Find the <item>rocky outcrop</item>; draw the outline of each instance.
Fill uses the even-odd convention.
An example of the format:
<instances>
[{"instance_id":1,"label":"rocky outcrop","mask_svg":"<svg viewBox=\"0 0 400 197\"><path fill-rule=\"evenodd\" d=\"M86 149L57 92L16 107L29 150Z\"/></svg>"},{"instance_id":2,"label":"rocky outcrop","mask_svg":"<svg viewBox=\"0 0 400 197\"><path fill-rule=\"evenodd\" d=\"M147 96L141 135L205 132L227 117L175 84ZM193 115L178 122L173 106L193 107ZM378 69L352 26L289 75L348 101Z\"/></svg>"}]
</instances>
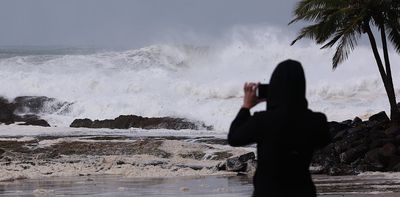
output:
<instances>
[{"instance_id":1,"label":"rocky outcrop","mask_svg":"<svg viewBox=\"0 0 400 197\"><path fill-rule=\"evenodd\" d=\"M4 98L0 97L0 123L11 124L17 122L22 122L20 125L50 126L46 121L40 118L37 114L42 113L56 113L60 114L68 112L69 108L72 103L62 102L58 101L55 99L42 96L20 96L22 97L17 97L11 102Z\"/></svg>"},{"instance_id":2,"label":"rocky outcrop","mask_svg":"<svg viewBox=\"0 0 400 197\"><path fill-rule=\"evenodd\" d=\"M341 122L330 122L330 131L333 141L328 146L314 154L313 162L312 166L320 166L318 173L325 173L331 175L346 175L357 174L366 171L400 171L400 126L391 124L389 119L385 112L381 112L372 116L366 121L362 121L358 118Z\"/></svg>"},{"instance_id":3,"label":"rocky outcrop","mask_svg":"<svg viewBox=\"0 0 400 197\"><path fill-rule=\"evenodd\" d=\"M0 160L3 156L2 155L6 152L2 149L0 149Z\"/></svg>"},{"instance_id":4,"label":"rocky outcrop","mask_svg":"<svg viewBox=\"0 0 400 197\"><path fill-rule=\"evenodd\" d=\"M50 114L54 113L61 114L69 112L70 108L70 106L74 103L59 101L56 99L43 96L19 96L21 97L16 97L13 102L15 109L14 113L17 114L29 114L48 113Z\"/></svg>"},{"instance_id":5,"label":"rocky outcrop","mask_svg":"<svg viewBox=\"0 0 400 197\"><path fill-rule=\"evenodd\" d=\"M20 97L16 97L13 102L13 103L15 107L15 113L29 113L36 114L42 111L44 107L47 102L52 102L56 100L54 98L50 98L43 96L37 96L39 97L33 96L22 96Z\"/></svg>"},{"instance_id":6,"label":"rocky outcrop","mask_svg":"<svg viewBox=\"0 0 400 197\"><path fill-rule=\"evenodd\" d=\"M175 129L173 130L190 129L195 130L200 129L204 129L211 130L212 128L211 126L207 126L203 123L197 122L192 122L186 119L178 118L167 117L155 118L150 118L133 115L122 115L114 119L98 120L93 121L89 119L76 119L71 123L70 127L100 128L123 129L133 128L152 129Z\"/></svg>"},{"instance_id":7,"label":"rocky outcrop","mask_svg":"<svg viewBox=\"0 0 400 197\"><path fill-rule=\"evenodd\" d=\"M13 112L14 110L14 106L8 102L8 100L4 98L0 97L0 123L10 124L14 123L14 116Z\"/></svg>"},{"instance_id":8,"label":"rocky outcrop","mask_svg":"<svg viewBox=\"0 0 400 197\"><path fill-rule=\"evenodd\" d=\"M49 123L46 121L42 119L27 119L29 120L25 120L25 122L18 125L30 125L35 126L50 127Z\"/></svg>"}]
</instances>

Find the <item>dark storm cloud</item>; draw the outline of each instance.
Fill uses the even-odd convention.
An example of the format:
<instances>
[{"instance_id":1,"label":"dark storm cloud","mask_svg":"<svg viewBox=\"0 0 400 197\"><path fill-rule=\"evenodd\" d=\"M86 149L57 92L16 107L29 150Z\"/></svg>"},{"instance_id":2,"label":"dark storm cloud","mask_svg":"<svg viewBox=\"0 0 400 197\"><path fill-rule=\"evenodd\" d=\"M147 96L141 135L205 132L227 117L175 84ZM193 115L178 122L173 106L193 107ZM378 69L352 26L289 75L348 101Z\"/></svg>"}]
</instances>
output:
<instances>
[{"instance_id":1,"label":"dark storm cloud","mask_svg":"<svg viewBox=\"0 0 400 197\"><path fill-rule=\"evenodd\" d=\"M159 37L168 36L178 37L185 34L185 32L190 32L207 37L217 37L223 32L236 25L257 24L270 24L280 26L286 26L291 17L291 11L296 1L292 0L24 0L1 0L0 5L0 45L55 45L94 46L98 45L107 46L134 46L148 44Z\"/></svg>"}]
</instances>

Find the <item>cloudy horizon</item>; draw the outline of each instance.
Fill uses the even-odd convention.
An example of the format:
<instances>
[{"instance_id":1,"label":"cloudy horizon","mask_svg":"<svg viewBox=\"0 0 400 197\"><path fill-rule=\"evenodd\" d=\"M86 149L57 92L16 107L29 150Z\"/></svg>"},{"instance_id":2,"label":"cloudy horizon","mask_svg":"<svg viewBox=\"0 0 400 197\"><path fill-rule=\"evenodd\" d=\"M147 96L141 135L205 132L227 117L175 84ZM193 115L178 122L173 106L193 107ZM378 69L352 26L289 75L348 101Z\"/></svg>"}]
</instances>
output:
<instances>
[{"instance_id":1,"label":"cloudy horizon","mask_svg":"<svg viewBox=\"0 0 400 197\"><path fill-rule=\"evenodd\" d=\"M34 1L24 0L6 0L1 2L0 13L0 24L2 28L0 35L0 46L51 46L55 45L66 46L82 46L137 47L170 40L179 40L190 43L201 43L212 42L217 39L236 26L256 25L265 26L269 25L287 29L294 32L298 29L294 27L286 27L292 16L291 12L297 0L280 1L276 0L271 1L255 0L248 1L234 0L221 0L217 1L209 0L198 1L176 0L165 1L161 0L117 0L113 1L103 0L71 0L67 1L41 0Z\"/></svg>"}]
</instances>

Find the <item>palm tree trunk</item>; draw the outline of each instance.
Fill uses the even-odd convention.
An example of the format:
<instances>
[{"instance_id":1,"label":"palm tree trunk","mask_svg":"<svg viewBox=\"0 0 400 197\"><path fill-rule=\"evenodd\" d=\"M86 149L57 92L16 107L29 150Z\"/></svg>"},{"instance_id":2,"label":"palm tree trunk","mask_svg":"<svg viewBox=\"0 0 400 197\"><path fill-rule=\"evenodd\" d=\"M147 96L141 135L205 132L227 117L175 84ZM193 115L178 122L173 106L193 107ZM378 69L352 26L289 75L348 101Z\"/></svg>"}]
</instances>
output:
<instances>
[{"instance_id":1,"label":"palm tree trunk","mask_svg":"<svg viewBox=\"0 0 400 197\"><path fill-rule=\"evenodd\" d=\"M391 69L388 51L387 42L386 38L385 27L382 25L380 29L381 33L381 37L383 49L385 63L385 67L387 80L387 89L386 89L388 96L390 104L391 110L391 120L394 122L400 122L400 112L397 106L396 99L393 82L392 78Z\"/></svg>"},{"instance_id":2,"label":"palm tree trunk","mask_svg":"<svg viewBox=\"0 0 400 197\"><path fill-rule=\"evenodd\" d=\"M400 115L398 118L397 116L399 115L396 103L394 89L389 87L394 85L390 85L391 78L390 80L389 80L380 56L378 50L375 38L369 25L366 25L366 31L368 35L375 59L377 63L378 68L387 94L391 109L391 117L392 121L397 122L395 123L399 122ZM386 48L387 50L387 45ZM385 59L386 61L386 56ZM390 72L390 67L389 70Z\"/></svg>"}]
</instances>

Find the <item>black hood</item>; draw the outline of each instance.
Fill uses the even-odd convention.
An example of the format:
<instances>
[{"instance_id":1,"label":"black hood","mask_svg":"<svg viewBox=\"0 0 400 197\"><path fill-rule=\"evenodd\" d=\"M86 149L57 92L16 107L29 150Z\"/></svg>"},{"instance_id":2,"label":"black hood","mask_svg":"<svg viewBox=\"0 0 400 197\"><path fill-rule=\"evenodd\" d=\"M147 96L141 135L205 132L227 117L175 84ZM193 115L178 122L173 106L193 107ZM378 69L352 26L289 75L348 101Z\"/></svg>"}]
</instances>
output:
<instances>
[{"instance_id":1,"label":"black hood","mask_svg":"<svg viewBox=\"0 0 400 197\"><path fill-rule=\"evenodd\" d=\"M287 60L280 63L275 69L272 75L270 80L269 93L269 97L267 100L268 110L283 109L289 111L302 111L307 109L306 90L306 85L304 72L302 66L298 61L291 60Z\"/></svg>"}]
</instances>

